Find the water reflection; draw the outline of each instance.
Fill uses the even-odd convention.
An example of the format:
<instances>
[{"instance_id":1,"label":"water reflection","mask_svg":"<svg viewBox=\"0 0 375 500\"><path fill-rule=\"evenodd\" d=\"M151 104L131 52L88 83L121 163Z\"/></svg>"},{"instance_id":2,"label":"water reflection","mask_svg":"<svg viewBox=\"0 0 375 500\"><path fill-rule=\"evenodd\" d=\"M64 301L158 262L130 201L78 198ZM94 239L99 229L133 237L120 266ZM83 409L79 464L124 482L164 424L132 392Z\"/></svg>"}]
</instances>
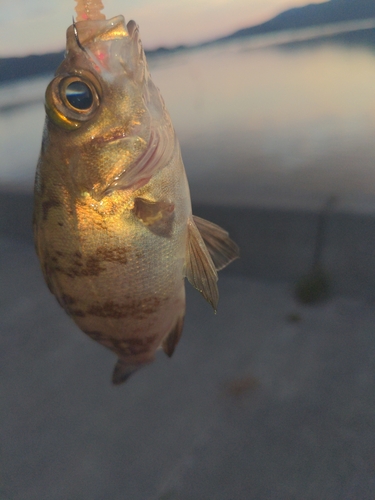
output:
<instances>
[{"instance_id":1,"label":"water reflection","mask_svg":"<svg viewBox=\"0 0 375 500\"><path fill-rule=\"evenodd\" d=\"M264 203L314 200L332 193L344 197L375 198L375 148L373 138L375 126L375 96L373 90L375 75L375 54L370 49L329 44L290 50L274 47L250 50L248 41L242 40L203 49L164 56L150 61L153 78L161 90L170 112L181 143L194 198L231 203ZM0 162L0 182L7 185L30 186L40 144L44 110L40 103L26 107L10 109L0 114L1 157ZM48 78L19 84L15 92L14 86L0 89L0 107L28 96L29 100L42 98ZM207 185L213 188L207 193Z\"/></svg>"}]
</instances>

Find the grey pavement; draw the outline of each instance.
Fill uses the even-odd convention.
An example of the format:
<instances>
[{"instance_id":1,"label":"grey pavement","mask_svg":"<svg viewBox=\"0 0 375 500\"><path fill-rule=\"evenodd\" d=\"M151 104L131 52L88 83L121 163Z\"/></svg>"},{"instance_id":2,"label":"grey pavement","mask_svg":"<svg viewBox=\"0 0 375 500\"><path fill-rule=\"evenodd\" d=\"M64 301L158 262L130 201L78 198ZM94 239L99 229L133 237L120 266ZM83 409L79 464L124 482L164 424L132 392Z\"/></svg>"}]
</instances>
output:
<instances>
[{"instance_id":1,"label":"grey pavement","mask_svg":"<svg viewBox=\"0 0 375 500\"><path fill-rule=\"evenodd\" d=\"M189 284L186 322L182 338L172 359L159 352L156 362L134 375L125 386L113 387L110 382L115 356L82 334L56 303L44 284L30 238L29 221L30 199L1 197L3 211L0 220L0 319L1 331L0 440L0 500L293 500L369 500L375 498L375 310L370 276L362 294L344 288L343 269L361 254L362 276L349 268L347 281L358 287L371 263L371 249L360 238L372 238L372 219L336 220L327 244L326 265L339 261L341 265L332 271L334 288L328 301L308 306L297 303L293 296L293 280L308 267L312 252L316 214L276 212L273 217L261 210L236 213L201 207L200 216L215 216L239 241L243 251L241 261L219 275L220 302L217 316ZM346 234L347 246L341 248L342 236Z\"/></svg>"}]
</instances>

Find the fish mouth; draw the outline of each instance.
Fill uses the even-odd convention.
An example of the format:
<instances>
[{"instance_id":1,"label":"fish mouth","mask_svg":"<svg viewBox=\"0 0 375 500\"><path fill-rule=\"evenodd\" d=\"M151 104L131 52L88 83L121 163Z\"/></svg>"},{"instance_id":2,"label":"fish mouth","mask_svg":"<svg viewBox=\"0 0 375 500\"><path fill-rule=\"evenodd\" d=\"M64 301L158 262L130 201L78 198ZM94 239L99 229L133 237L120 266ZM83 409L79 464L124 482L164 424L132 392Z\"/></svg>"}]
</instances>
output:
<instances>
[{"instance_id":1,"label":"fish mouth","mask_svg":"<svg viewBox=\"0 0 375 500\"><path fill-rule=\"evenodd\" d=\"M77 40L75 34L75 28L78 32L80 44L87 50L90 44L95 43L98 41L108 41L121 39L125 39L130 35L125 25L125 19L121 14L110 19L105 19L105 16L95 19L77 19L76 24L69 27L67 33L67 49L75 49L77 46Z\"/></svg>"}]
</instances>

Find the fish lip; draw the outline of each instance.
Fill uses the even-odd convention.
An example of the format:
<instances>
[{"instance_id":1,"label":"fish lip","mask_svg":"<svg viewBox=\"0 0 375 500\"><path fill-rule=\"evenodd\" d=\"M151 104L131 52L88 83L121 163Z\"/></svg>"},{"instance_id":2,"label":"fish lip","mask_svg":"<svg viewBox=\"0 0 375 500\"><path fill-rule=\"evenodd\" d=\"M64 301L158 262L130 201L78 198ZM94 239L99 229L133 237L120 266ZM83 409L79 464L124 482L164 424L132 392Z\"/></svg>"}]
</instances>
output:
<instances>
[{"instance_id":1,"label":"fish lip","mask_svg":"<svg viewBox=\"0 0 375 500\"><path fill-rule=\"evenodd\" d=\"M93 137L92 142L99 145L102 144L106 144L114 142L125 139L129 137L122 128L116 128L103 135Z\"/></svg>"}]
</instances>

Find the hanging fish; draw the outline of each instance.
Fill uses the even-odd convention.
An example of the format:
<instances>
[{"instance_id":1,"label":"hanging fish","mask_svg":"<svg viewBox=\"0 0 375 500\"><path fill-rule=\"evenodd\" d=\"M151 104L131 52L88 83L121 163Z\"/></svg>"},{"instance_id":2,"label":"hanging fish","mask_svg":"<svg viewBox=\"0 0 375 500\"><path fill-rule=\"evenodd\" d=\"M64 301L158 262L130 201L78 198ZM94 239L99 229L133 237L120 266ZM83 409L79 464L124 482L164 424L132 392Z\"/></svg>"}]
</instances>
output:
<instances>
[{"instance_id":1,"label":"hanging fish","mask_svg":"<svg viewBox=\"0 0 375 500\"><path fill-rule=\"evenodd\" d=\"M45 106L47 115L35 183L34 231L36 248L46 282L60 304L86 334L114 352L119 357L113 373L113 384L124 382L136 370L154 359L155 351L160 347L171 357L181 335L185 311L185 276L216 310L218 299L217 272L238 257L238 248L225 231L216 225L192 215L189 190L178 142L170 118L158 89L151 80L136 24L132 20L126 25L122 15L107 20L101 12L102 4L96 0L77 1L77 22L68 28L66 56L46 91Z\"/></svg>"}]
</instances>

